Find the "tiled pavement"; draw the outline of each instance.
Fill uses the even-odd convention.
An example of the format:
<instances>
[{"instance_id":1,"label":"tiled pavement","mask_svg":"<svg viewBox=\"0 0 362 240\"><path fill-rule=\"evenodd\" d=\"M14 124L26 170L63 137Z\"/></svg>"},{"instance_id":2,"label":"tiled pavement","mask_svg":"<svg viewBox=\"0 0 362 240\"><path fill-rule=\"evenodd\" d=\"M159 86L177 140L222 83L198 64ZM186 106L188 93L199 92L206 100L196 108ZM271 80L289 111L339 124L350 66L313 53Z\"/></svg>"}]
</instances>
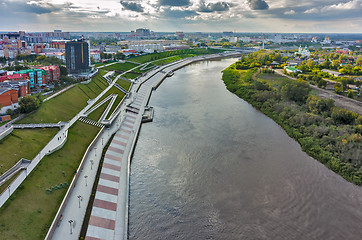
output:
<instances>
[{"instance_id":1,"label":"tiled pavement","mask_svg":"<svg viewBox=\"0 0 362 240\"><path fill-rule=\"evenodd\" d=\"M133 141L135 129L139 127L136 123L137 118L140 112L141 106L145 104L145 99L150 82L142 86L132 104L127 108L125 117L119 129L116 133L105 155L94 201L87 231L86 240L111 239L115 239L117 218L121 217L124 218L122 211L122 206L118 206L120 201L124 196L120 184L126 184L121 182L122 172L121 166L128 166L122 164L122 161L127 161L129 150L129 146Z\"/></svg>"}]
</instances>

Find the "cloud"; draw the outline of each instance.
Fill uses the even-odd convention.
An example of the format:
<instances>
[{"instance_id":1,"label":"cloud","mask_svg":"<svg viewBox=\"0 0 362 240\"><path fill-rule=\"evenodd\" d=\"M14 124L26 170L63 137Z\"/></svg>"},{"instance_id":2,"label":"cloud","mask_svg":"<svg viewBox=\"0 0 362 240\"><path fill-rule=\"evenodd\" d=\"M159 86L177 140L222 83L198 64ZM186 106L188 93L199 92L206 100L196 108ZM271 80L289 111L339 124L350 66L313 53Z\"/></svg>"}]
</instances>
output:
<instances>
[{"instance_id":1,"label":"cloud","mask_svg":"<svg viewBox=\"0 0 362 240\"><path fill-rule=\"evenodd\" d=\"M191 4L190 0L159 0L159 5L162 6L189 6Z\"/></svg>"},{"instance_id":2,"label":"cloud","mask_svg":"<svg viewBox=\"0 0 362 240\"><path fill-rule=\"evenodd\" d=\"M47 2L40 2L32 1L28 2L16 1L12 1L10 2L3 2L1 6L1 15L7 13L19 13L40 14L45 14L59 11L62 9L58 7L51 4Z\"/></svg>"},{"instance_id":3,"label":"cloud","mask_svg":"<svg viewBox=\"0 0 362 240\"><path fill-rule=\"evenodd\" d=\"M162 14L163 17L168 18L175 18L179 19L183 18L187 18L199 15L196 11L186 10L177 10L165 9Z\"/></svg>"},{"instance_id":4,"label":"cloud","mask_svg":"<svg viewBox=\"0 0 362 240\"><path fill-rule=\"evenodd\" d=\"M144 12L144 9L141 4L133 2L120 1L120 4L127 10L133 11L136 12Z\"/></svg>"},{"instance_id":5,"label":"cloud","mask_svg":"<svg viewBox=\"0 0 362 240\"><path fill-rule=\"evenodd\" d=\"M315 14L320 12L321 11L316 8L312 8L310 9L309 9L305 11L304 12L304 13L309 14Z\"/></svg>"},{"instance_id":6,"label":"cloud","mask_svg":"<svg viewBox=\"0 0 362 240\"><path fill-rule=\"evenodd\" d=\"M323 7L321 10L322 12L326 11L335 10L353 10L358 9L362 7L362 0L354 0L344 3L335 4L328 6Z\"/></svg>"},{"instance_id":7,"label":"cloud","mask_svg":"<svg viewBox=\"0 0 362 240\"><path fill-rule=\"evenodd\" d=\"M249 6L252 10L265 10L269 8L269 5L263 0L247 0L247 2Z\"/></svg>"},{"instance_id":8,"label":"cloud","mask_svg":"<svg viewBox=\"0 0 362 240\"><path fill-rule=\"evenodd\" d=\"M201 2L200 0L200 5L198 9L196 10L199 12L203 12L207 13L212 12L217 12L228 11L232 5L231 3L223 2L210 3L206 4L203 0Z\"/></svg>"},{"instance_id":9,"label":"cloud","mask_svg":"<svg viewBox=\"0 0 362 240\"><path fill-rule=\"evenodd\" d=\"M288 11L284 12L285 15L294 15L296 12L293 10Z\"/></svg>"}]
</instances>

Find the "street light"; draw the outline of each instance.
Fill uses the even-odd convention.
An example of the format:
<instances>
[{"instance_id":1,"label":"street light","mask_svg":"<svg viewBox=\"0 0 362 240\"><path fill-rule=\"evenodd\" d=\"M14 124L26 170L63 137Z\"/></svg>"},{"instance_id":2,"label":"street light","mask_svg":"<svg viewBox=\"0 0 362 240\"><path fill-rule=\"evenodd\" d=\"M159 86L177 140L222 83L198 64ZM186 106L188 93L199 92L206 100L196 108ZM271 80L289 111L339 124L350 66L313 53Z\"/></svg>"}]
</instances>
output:
<instances>
[{"instance_id":1,"label":"street light","mask_svg":"<svg viewBox=\"0 0 362 240\"><path fill-rule=\"evenodd\" d=\"M92 160L90 160L91 164L91 169L92 171L92 167L94 163L94 161Z\"/></svg>"},{"instance_id":2,"label":"street light","mask_svg":"<svg viewBox=\"0 0 362 240\"><path fill-rule=\"evenodd\" d=\"M73 220L69 220L68 222L70 223L70 234L72 234L72 226Z\"/></svg>"},{"instance_id":3,"label":"street light","mask_svg":"<svg viewBox=\"0 0 362 240\"><path fill-rule=\"evenodd\" d=\"M94 147L95 153L95 157L96 155L96 149L98 148Z\"/></svg>"},{"instance_id":4,"label":"street light","mask_svg":"<svg viewBox=\"0 0 362 240\"><path fill-rule=\"evenodd\" d=\"M87 187L87 177L89 176L85 175L84 177L85 179L86 185Z\"/></svg>"},{"instance_id":5,"label":"street light","mask_svg":"<svg viewBox=\"0 0 362 240\"><path fill-rule=\"evenodd\" d=\"M81 195L76 196L78 197L79 201L79 209L80 207Z\"/></svg>"},{"instance_id":6,"label":"street light","mask_svg":"<svg viewBox=\"0 0 362 240\"><path fill-rule=\"evenodd\" d=\"M104 138L102 136L102 145L103 147L103 142Z\"/></svg>"}]
</instances>

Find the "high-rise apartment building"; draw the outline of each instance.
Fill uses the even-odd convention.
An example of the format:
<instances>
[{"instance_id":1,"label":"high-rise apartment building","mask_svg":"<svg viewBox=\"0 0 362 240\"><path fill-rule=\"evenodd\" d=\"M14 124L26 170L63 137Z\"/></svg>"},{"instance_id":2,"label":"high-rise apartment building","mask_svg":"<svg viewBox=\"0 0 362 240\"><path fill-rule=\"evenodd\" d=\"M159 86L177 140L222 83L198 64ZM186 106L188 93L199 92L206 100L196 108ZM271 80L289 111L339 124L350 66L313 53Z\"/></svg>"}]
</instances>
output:
<instances>
[{"instance_id":1,"label":"high-rise apartment building","mask_svg":"<svg viewBox=\"0 0 362 240\"><path fill-rule=\"evenodd\" d=\"M66 66L69 73L70 74L78 74L88 72L90 69L90 62L89 45L88 41L87 41L82 38L81 39L69 41L70 42L66 42L65 47L66 53L65 51L66 57Z\"/></svg>"}]
</instances>

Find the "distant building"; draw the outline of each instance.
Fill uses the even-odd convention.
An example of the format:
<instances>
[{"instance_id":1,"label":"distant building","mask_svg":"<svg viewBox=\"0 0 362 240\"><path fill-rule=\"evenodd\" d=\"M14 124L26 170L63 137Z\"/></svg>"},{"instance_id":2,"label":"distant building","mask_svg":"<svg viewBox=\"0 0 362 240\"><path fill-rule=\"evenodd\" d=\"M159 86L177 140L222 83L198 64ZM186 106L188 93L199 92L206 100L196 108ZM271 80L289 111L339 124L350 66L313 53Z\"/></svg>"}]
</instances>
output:
<instances>
[{"instance_id":1,"label":"distant building","mask_svg":"<svg viewBox=\"0 0 362 240\"><path fill-rule=\"evenodd\" d=\"M306 45L305 48L302 48L301 45L298 49L298 50L299 51L294 54L298 54L302 56L302 57L306 57L310 56L310 52L307 47Z\"/></svg>"},{"instance_id":2,"label":"distant building","mask_svg":"<svg viewBox=\"0 0 362 240\"><path fill-rule=\"evenodd\" d=\"M179 50L188 49L191 47L187 45L168 45L170 46L165 46L164 45L163 50L167 51L172 50Z\"/></svg>"},{"instance_id":3,"label":"distant building","mask_svg":"<svg viewBox=\"0 0 362 240\"><path fill-rule=\"evenodd\" d=\"M340 72L330 70L326 69L324 69L320 71L325 72L336 77L338 77L342 75Z\"/></svg>"},{"instance_id":4,"label":"distant building","mask_svg":"<svg viewBox=\"0 0 362 240\"><path fill-rule=\"evenodd\" d=\"M54 32L45 32L27 33L25 37L28 42L35 43L41 43L50 42L55 40L59 40L70 39L70 33L68 32L63 32L60 30L54 30Z\"/></svg>"},{"instance_id":5,"label":"distant building","mask_svg":"<svg viewBox=\"0 0 362 240\"><path fill-rule=\"evenodd\" d=\"M70 41L65 44L66 56L66 66L70 74L79 74L87 72L89 72L90 68L90 53L89 55L90 50L88 41L87 41L83 39L78 39L80 40L74 40Z\"/></svg>"},{"instance_id":6,"label":"distant building","mask_svg":"<svg viewBox=\"0 0 362 240\"><path fill-rule=\"evenodd\" d=\"M136 35L143 36L150 36L151 34L150 35L150 30L148 29L142 28L138 28L140 29L136 29Z\"/></svg>"},{"instance_id":7,"label":"distant building","mask_svg":"<svg viewBox=\"0 0 362 240\"><path fill-rule=\"evenodd\" d=\"M231 31L224 31L223 33L223 37L233 37L234 35L235 34Z\"/></svg>"},{"instance_id":8,"label":"distant building","mask_svg":"<svg viewBox=\"0 0 362 240\"><path fill-rule=\"evenodd\" d=\"M39 54L43 52L43 50L45 47L45 45L43 44L37 44L33 45L33 50L35 54Z\"/></svg>"},{"instance_id":9,"label":"distant building","mask_svg":"<svg viewBox=\"0 0 362 240\"><path fill-rule=\"evenodd\" d=\"M94 51L90 51L90 58L91 56L94 60L95 61L97 62L101 60L100 53L102 52L98 50L92 50Z\"/></svg>"},{"instance_id":10,"label":"distant building","mask_svg":"<svg viewBox=\"0 0 362 240\"><path fill-rule=\"evenodd\" d=\"M286 72L289 73L302 73L302 71L298 69L297 69L294 67L286 66L288 67L285 67Z\"/></svg>"},{"instance_id":11,"label":"distant building","mask_svg":"<svg viewBox=\"0 0 362 240\"><path fill-rule=\"evenodd\" d=\"M182 32L176 32L177 39L179 40L183 40L185 36L186 35Z\"/></svg>"},{"instance_id":12,"label":"distant building","mask_svg":"<svg viewBox=\"0 0 362 240\"><path fill-rule=\"evenodd\" d=\"M348 48L345 48L341 49L336 49L336 51L334 52L338 53L348 55L350 51Z\"/></svg>"}]
</instances>

